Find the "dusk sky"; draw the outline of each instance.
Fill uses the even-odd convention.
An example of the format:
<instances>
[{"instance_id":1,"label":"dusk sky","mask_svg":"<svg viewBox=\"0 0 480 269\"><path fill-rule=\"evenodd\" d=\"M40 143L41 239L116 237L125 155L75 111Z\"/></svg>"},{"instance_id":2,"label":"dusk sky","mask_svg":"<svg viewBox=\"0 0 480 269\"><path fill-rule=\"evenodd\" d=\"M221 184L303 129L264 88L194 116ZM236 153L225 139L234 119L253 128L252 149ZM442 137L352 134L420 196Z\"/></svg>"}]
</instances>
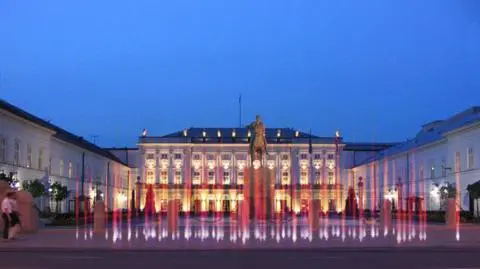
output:
<instances>
[{"instance_id":1,"label":"dusk sky","mask_svg":"<svg viewBox=\"0 0 480 269\"><path fill-rule=\"evenodd\" d=\"M423 123L446 117L480 103L480 0L300 0L296 1L278 0L175 0L126 1L122 0L0 0L0 97L63 128L86 138L96 135L101 146L134 146L143 128L147 128L150 135L160 135L190 127L239 127L238 97L243 94L243 123L253 121L256 113L262 115L267 127L292 127L323 136L332 136L338 127L347 141L397 141L413 137Z\"/></svg>"}]
</instances>

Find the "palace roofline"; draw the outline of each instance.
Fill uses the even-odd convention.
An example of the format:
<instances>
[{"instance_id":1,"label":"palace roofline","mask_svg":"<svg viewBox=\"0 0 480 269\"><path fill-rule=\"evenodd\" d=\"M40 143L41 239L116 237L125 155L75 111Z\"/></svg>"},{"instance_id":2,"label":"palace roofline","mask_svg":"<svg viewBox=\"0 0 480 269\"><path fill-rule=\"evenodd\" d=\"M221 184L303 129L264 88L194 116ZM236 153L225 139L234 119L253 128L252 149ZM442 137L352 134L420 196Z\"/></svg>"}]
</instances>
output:
<instances>
[{"instance_id":1,"label":"palace roofline","mask_svg":"<svg viewBox=\"0 0 480 269\"><path fill-rule=\"evenodd\" d=\"M464 128L471 125L480 124L480 106L473 106L444 120L437 120L423 125L422 128L413 139L408 140L380 151L374 156L355 166L358 167L387 157L391 157L400 154L408 153L410 150L426 146L434 143L441 142L450 133L456 130Z\"/></svg>"},{"instance_id":2,"label":"palace roofline","mask_svg":"<svg viewBox=\"0 0 480 269\"><path fill-rule=\"evenodd\" d=\"M141 136L139 139L139 144L158 143L188 143L211 144L217 144L221 143L232 144L244 144L249 142L248 128L245 127L241 128L199 128L194 127L161 136ZM265 128L265 133L268 144L328 144L343 143L342 138L340 137L322 137L289 128Z\"/></svg>"},{"instance_id":3,"label":"palace roofline","mask_svg":"<svg viewBox=\"0 0 480 269\"><path fill-rule=\"evenodd\" d=\"M83 137L75 135L72 133L34 115L0 98L0 109L8 112L27 121L31 122L42 127L50 130L54 132L53 137L89 151L119 163L123 165L128 166L115 156L109 152L90 142L84 139Z\"/></svg>"}]
</instances>

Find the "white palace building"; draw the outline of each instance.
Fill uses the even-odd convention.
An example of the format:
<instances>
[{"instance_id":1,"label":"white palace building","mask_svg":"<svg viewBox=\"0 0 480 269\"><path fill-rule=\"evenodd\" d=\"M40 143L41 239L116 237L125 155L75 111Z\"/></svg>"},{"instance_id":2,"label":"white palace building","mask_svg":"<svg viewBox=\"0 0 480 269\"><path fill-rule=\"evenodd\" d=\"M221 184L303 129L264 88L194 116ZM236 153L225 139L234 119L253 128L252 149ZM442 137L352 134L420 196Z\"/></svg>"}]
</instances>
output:
<instances>
[{"instance_id":1,"label":"white palace building","mask_svg":"<svg viewBox=\"0 0 480 269\"><path fill-rule=\"evenodd\" d=\"M243 200L243 189L244 169L251 165L248 148L252 135L248 128L190 128L161 136L148 136L146 130L139 139L137 147L123 148L101 148L90 142L0 99L0 173L11 175L19 182L40 179L47 187L54 182L66 185L71 192L69 198L61 203L61 212L74 211L76 198L82 194L92 199L104 199L109 209L143 208L149 192L153 195L156 212L167 210L168 200L175 199L180 201L180 210L184 212L236 212L238 203ZM319 199L321 211L340 211L344 209L347 191L351 186L363 203L363 208L378 209L383 199L388 199L398 206L407 206L407 200L424 205L426 210L440 210L440 187L448 182L457 187L462 210L473 210L474 204L466 190L467 186L480 181L479 163L480 155L480 107L474 107L447 119L426 124L413 139L400 143L351 143L344 141L338 132L329 137L318 136L288 128L266 128L267 152L264 163L274 175L274 211L279 212L296 212L308 211L309 200ZM38 199L38 207L52 206L47 197Z\"/></svg>"}]
</instances>

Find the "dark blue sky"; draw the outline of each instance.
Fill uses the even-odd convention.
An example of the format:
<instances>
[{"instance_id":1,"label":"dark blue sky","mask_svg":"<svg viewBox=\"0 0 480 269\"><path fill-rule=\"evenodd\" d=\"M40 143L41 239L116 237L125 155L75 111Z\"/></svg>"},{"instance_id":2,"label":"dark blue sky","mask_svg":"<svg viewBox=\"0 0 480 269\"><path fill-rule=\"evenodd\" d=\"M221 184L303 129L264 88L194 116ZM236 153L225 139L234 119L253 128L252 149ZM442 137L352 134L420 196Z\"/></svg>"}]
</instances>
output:
<instances>
[{"instance_id":1,"label":"dark blue sky","mask_svg":"<svg viewBox=\"0 0 480 269\"><path fill-rule=\"evenodd\" d=\"M99 143L104 146L134 145L142 129L146 127L151 135L159 135L188 127L234 127L238 125L238 95L243 92L244 122L253 120L256 113L262 114L267 126L299 128L320 135L332 135L338 127L347 141L390 141L403 140L414 135L421 124L456 113L480 102L480 0L370 0L366 1L350 0L252 0L230 1L221 0L135 1L113 0L60 0L24 1L2 0L0 4L0 97L81 136L99 135Z\"/></svg>"}]
</instances>

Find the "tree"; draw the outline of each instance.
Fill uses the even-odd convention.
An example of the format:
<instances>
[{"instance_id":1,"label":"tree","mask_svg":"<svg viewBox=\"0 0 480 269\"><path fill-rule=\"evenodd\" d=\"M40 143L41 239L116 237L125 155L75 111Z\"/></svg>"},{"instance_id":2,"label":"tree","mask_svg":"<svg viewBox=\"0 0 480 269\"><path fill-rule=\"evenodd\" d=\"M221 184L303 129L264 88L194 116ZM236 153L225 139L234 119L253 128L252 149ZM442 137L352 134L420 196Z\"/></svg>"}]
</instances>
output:
<instances>
[{"instance_id":1,"label":"tree","mask_svg":"<svg viewBox=\"0 0 480 269\"><path fill-rule=\"evenodd\" d=\"M448 199L452 198L456 198L457 192L456 187L451 183L447 182L446 184L439 189L440 197L441 201L442 201L441 205L444 211L446 208L446 204L447 206Z\"/></svg>"},{"instance_id":2,"label":"tree","mask_svg":"<svg viewBox=\"0 0 480 269\"><path fill-rule=\"evenodd\" d=\"M456 187L451 183L446 183L445 185L440 188L440 194L442 198L442 199L455 198L456 198Z\"/></svg>"},{"instance_id":3,"label":"tree","mask_svg":"<svg viewBox=\"0 0 480 269\"><path fill-rule=\"evenodd\" d=\"M60 211L59 208L60 202L61 202L69 197L70 192L67 187L68 186L63 186L63 185L57 182L56 182L51 185L51 195L53 199L56 203L56 211L57 213Z\"/></svg>"},{"instance_id":4,"label":"tree","mask_svg":"<svg viewBox=\"0 0 480 269\"><path fill-rule=\"evenodd\" d=\"M469 194L472 199L479 199L480 197L480 181L478 181L474 183L467 186L467 190Z\"/></svg>"},{"instance_id":5,"label":"tree","mask_svg":"<svg viewBox=\"0 0 480 269\"><path fill-rule=\"evenodd\" d=\"M27 191L30 192L33 198L41 197L41 196L45 195L45 187L41 181L37 179L36 179L32 181L24 181L22 184L22 189Z\"/></svg>"},{"instance_id":6,"label":"tree","mask_svg":"<svg viewBox=\"0 0 480 269\"><path fill-rule=\"evenodd\" d=\"M358 215L358 205L354 189L353 187L350 187L348 190L347 198L345 202L345 215L350 217Z\"/></svg>"},{"instance_id":7,"label":"tree","mask_svg":"<svg viewBox=\"0 0 480 269\"><path fill-rule=\"evenodd\" d=\"M480 199L480 181L478 181L474 183L467 186L467 190L469 195L470 205L469 204L470 211L474 212L475 217L480 215L480 210L478 206L474 206L477 204L477 200Z\"/></svg>"},{"instance_id":8,"label":"tree","mask_svg":"<svg viewBox=\"0 0 480 269\"><path fill-rule=\"evenodd\" d=\"M13 178L14 173L10 172L11 173L7 174L3 171L1 172L0 173L0 180L5 181L9 184L10 187L15 187L17 180Z\"/></svg>"}]
</instances>

